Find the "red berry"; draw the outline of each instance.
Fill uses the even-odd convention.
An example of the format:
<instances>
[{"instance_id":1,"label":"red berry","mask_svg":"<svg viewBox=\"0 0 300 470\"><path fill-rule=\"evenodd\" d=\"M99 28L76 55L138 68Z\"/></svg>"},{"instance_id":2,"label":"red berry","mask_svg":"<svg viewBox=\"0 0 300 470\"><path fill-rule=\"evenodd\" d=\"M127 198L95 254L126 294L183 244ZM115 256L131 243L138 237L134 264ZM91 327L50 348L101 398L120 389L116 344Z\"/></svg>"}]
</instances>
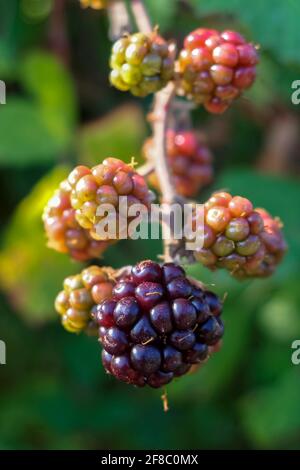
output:
<instances>
[{"instance_id":1,"label":"red berry","mask_svg":"<svg viewBox=\"0 0 300 470\"><path fill-rule=\"evenodd\" d=\"M221 37L227 42L232 43L237 45L246 43L245 42L245 40L242 35L237 32L233 31L223 31L225 32L221 33Z\"/></svg>"},{"instance_id":2,"label":"red berry","mask_svg":"<svg viewBox=\"0 0 300 470\"><path fill-rule=\"evenodd\" d=\"M177 91L179 95L183 95L199 104L203 104L207 111L218 114L223 113L230 105L233 100L238 97L243 90L251 87L256 75L255 66L258 62L258 54L254 46L246 41L239 33L232 31L225 31L221 33L215 30L198 29L188 35L184 42L184 49L179 53Z\"/></svg>"},{"instance_id":3,"label":"red berry","mask_svg":"<svg viewBox=\"0 0 300 470\"><path fill-rule=\"evenodd\" d=\"M241 89L245 89L250 87L254 81L256 76L256 72L255 67L251 66L247 67L239 67L235 72L233 81L233 85L238 88Z\"/></svg>"},{"instance_id":4,"label":"red berry","mask_svg":"<svg viewBox=\"0 0 300 470\"><path fill-rule=\"evenodd\" d=\"M173 177L173 182L176 188L177 193L186 197L191 197L196 195L200 189L210 183L213 178L212 157L210 150L194 131L188 130L180 130L176 132L172 129L168 129L166 134L167 138L167 151L168 161ZM151 161L153 158L153 140L149 139L145 142L144 149L144 153L146 158ZM156 175L152 174L149 178L149 182L159 189L159 187ZM201 72L200 75L207 74L209 72ZM212 79L209 76L209 79L212 83ZM202 85L206 82L201 82Z\"/></svg>"},{"instance_id":5,"label":"red berry","mask_svg":"<svg viewBox=\"0 0 300 470\"><path fill-rule=\"evenodd\" d=\"M228 43L225 43L218 46L213 50L213 58L216 64L218 64L230 67L234 67L237 65L239 58L239 54L236 47L232 44Z\"/></svg>"}]
</instances>

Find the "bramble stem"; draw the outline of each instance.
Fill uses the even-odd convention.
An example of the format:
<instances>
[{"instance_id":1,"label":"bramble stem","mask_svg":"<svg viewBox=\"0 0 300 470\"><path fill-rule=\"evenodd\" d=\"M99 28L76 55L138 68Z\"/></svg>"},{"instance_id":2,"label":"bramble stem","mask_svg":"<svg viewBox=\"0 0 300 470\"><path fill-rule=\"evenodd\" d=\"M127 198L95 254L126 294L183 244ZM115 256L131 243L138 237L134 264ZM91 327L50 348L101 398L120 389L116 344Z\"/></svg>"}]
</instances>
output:
<instances>
[{"instance_id":1,"label":"bramble stem","mask_svg":"<svg viewBox=\"0 0 300 470\"><path fill-rule=\"evenodd\" d=\"M154 142L154 149L153 154L157 177L159 182L162 195L162 202L169 204L173 203L176 197L176 193L174 189L166 156L166 135L169 111L172 100L174 96L175 88L174 83L170 82L164 89L155 94L153 113L151 114L151 118L153 130Z\"/></svg>"},{"instance_id":2,"label":"bramble stem","mask_svg":"<svg viewBox=\"0 0 300 470\"><path fill-rule=\"evenodd\" d=\"M154 166L152 162L148 162L144 164L136 169L137 173L138 173L142 176L146 177L153 173L155 170L154 171Z\"/></svg>"},{"instance_id":3,"label":"bramble stem","mask_svg":"<svg viewBox=\"0 0 300 470\"><path fill-rule=\"evenodd\" d=\"M173 82L170 82L164 89L155 94L153 114L151 116L153 131L154 151L153 149L153 160L162 196L162 202L166 204L166 210L170 209L170 206L176 201L176 193L172 181L166 156L166 134L170 107L175 91L175 87ZM169 228L163 220L162 222L162 229L164 248L164 262L172 261L172 257L170 253L170 249L173 242L172 236L168 238L170 226Z\"/></svg>"},{"instance_id":4,"label":"bramble stem","mask_svg":"<svg viewBox=\"0 0 300 470\"><path fill-rule=\"evenodd\" d=\"M165 88L155 94L153 111L150 118L153 130L153 162L156 175L158 179L162 197L162 202L165 203L165 212L170 210L172 204L178 199L173 185L168 163L167 161L166 136L170 107L175 94L175 85L172 81ZM149 34L152 30L151 22L142 0L132 0L131 5L133 14L137 25L140 31ZM164 261L172 261L171 251L171 247L174 241L171 235L168 239L170 229L163 220L162 223L162 231L164 247Z\"/></svg>"},{"instance_id":5,"label":"bramble stem","mask_svg":"<svg viewBox=\"0 0 300 470\"><path fill-rule=\"evenodd\" d=\"M64 64L68 66L70 61L70 50L68 38L66 33L65 16L65 0L58 0L54 2L53 9L50 17L48 38L50 45L50 47L57 56L61 59Z\"/></svg>"},{"instance_id":6,"label":"bramble stem","mask_svg":"<svg viewBox=\"0 0 300 470\"><path fill-rule=\"evenodd\" d=\"M131 0L131 4L132 12L134 16L137 26L140 32L146 33L151 33L153 29L151 23L151 21L148 14L143 2L143 0Z\"/></svg>"},{"instance_id":7,"label":"bramble stem","mask_svg":"<svg viewBox=\"0 0 300 470\"><path fill-rule=\"evenodd\" d=\"M111 0L108 4L107 9L109 20L110 27L109 36L111 40L115 40L120 38L124 33L128 33L131 29L131 25L129 16L124 0Z\"/></svg>"}]
</instances>

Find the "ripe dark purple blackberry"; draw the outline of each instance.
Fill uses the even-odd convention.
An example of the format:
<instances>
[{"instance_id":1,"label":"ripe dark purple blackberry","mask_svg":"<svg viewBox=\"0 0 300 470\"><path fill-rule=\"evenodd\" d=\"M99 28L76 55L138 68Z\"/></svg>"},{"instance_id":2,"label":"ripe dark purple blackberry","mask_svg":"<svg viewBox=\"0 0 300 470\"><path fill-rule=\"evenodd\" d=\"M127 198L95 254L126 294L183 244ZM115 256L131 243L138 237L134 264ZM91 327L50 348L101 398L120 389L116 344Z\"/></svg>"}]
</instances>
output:
<instances>
[{"instance_id":1,"label":"ripe dark purple blackberry","mask_svg":"<svg viewBox=\"0 0 300 470\"><path fill-rule=\"evenodd\" d=\"M183 268L173 263L166 263L161 266L153 261L147 260L139 263L132 268L130 273L120 277L113 290L112 298L104 301L95 308L94 317L99 326L99 340L103 347L102 360L105 370L121 381L138 386L148 385L157 388L169 383L173 378L183 375L195 364L201 364L207 359L223 335L223 324L220 318L222 304L214 293L206 291L187 278Z\"/></svg>"}]
</instances>

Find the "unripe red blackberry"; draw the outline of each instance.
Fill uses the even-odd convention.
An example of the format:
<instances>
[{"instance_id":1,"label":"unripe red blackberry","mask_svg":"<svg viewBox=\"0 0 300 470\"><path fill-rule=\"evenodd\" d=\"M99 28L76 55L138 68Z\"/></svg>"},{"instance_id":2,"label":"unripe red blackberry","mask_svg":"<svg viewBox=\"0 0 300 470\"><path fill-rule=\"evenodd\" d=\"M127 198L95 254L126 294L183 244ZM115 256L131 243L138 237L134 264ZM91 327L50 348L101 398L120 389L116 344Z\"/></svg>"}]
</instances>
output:
<instances>
[{"instance_id":1,"label":"unripe red blackberry","mask_svg":"<svg viewBox=\"0 0 300 470\"><path fill-rule=\"evenodd\" d=\"M125 197L128 208L134 204L142 204L148 207L151 203L153 199L153 193L149 190L145 179L134 170L132 165L129 165L118 159L114 158L107 158L100 164L90 169L85 166L78 166L69 174L68 181L72 189L71 194L71 204L75 211L76 219L80 226L88 230L92 237L97 240L110 239L109 234L101 233L97 228L97 224L101 223L101 219L105 217L104 213L99 214L99 209L108 203L114 209L117 216L118 214L120 196ZM113 222L116 229L116 234L111 234L111 238L118 238L118 227L115 218ZM127 233L121 235L126 237Z\"/></svg>"},{"instance_id":2,"label":"unripe red blackberry","mask_svg":"<svg viewBox=\"0 0 300 470\"><path fill-rule=\"evenodd\" d=\"M220 340L223 335L223 324L221 319L222 305L218 297L213 293L196 286L193 281L187 278L184 269L173 263L166 263L161 266L153 261L147 260L139 263L132 268L130 274L120 278L114 288L112 298L101 303L94 310L95 319L99 325L99 339L103 347L102 361L106 371L122 381L139 386L147 385L157 388L169 383L172 379L188 372L193 364L203 363L212 352L213 348Z\"/></svg>"},{"instance_id":3,"label":"unripe red blackberry","mask_svg":"<svg viewBox=\"0 0 300 470\"><path fill-rule=\"evenodd\" d=\"M72 208L70 200L71 188L67 181L63 181L60 185L59 189L55 191L54 195L49 201L44 210L43 217L44 226L48 242L49 247L61 253L68 253L74 260L83 261L99 257L110 244L108 241L101 241L95 240L90 236L89 231L81 227L76 220L75 215L75 209Z\"/></svg>"},{"instance_id":4,"label":"unripe red blackberry","mask_svg":"<svg viewBox=\"0 0 300 470\"><path fill-rule=\"evenodd\" d=\"M283 256L286 246L280 228L279 220L272 218L264 209L253 209L253 205L248 199L238 196L232 197L229 193L220 192L214 194L204 205L204 244L202 248L194 252L194 257L204 265L212 269L219 268L225 268L235 277L239 278L256 277L264 277L271 274Z\"/></svg>"},{"instance_id":5,"label":"unripe red blackberry","mask_svg":"<svg viewBox=\"0 0 300 470\"><path fill-rule=\"evenodd\" d=\"M257 267L250 262L248 262L248 269L252 276L261 277L266 277L270 275L275 271L276 267L281 261L287 249L287 245L285 241L281 230L282 224L278 218L273 218L265 209L257 208L256 211L262 218L264 223L264 229L260 236L263 242L265 254L262 262ZM237 272L236 275L242 278L244 277L244 269L241 273Z\"/></svg>"},{"instance_id":6,"label":"unripe red blackberry","mask_svg":"<svg viewBox=\"0 0 300 470\"><path fill-rule=\"evenodd\" d=\"M107 7L109 0L80 0L80 5L81 3L82 8L86 8L90 7L96 10L99 10Z\"/></svg>"},{"instance_id":7,"label":"unripe red blackberry","mask_svg":"<svg viewBox=\"0 0 300 470\"><path fill-rule=\"evenodd\" d=\"M177 194L187 197L192 197L196 195L202 187L208 185L212 180L213 174L212 159L212 155L209 149L203 140L201 141L195 132L187 130L177 132L172 129L168 129L166 134L167 148L167 154L168 162ZM153 160L153 141L151 137L146 142L144 146L144 152L145 156L149 161ZM159 185L155 174L152 174L148 177L150 184L159 189Z\"/></svg>"},{"instance_id":8,"label":"unripe red blackberry","mask_svg":"<svg viewBox=\"0 0 300 470\"><path fill-rule=\"evenodd\" d=\"M203 104L208 112L222 114L242 92L253 84L256 76L256 65L258 61L258 54L254 45L246 42L244 38L239 33L231 31L220 32L212 29L199 28L191 33L185 38L184 47L181 51L177 65L179 78L178 85L178 94L185 96L199 104Z\"/></svg>"},{"instance_id":9,"label":"unripe red blackberry","mask_svg":"<svg viewBox=\"0 0 300 470\"><path fill-rule=\"evenodd\" d=\"M62 324L67 331L74 333L78 333L82 331L92 334L96 334L95 323L93 317L93 310L97 304L111 297L114 284L114 272L112 268L101 267L97 266L90 266L77 275L67 277L64 281L63 285L64 289L57 295L55 302L55 308L57 312L61 317Z\"/></svg>"},{"instance_id":10,"label":"unripe red blackberry","mask_svg":"<svg viewBox=\"0 0 300 470\"><path fill-rule=\"evenodd\" d=\"M116 41L112 48L110 63L111 68L110 79L111 84L121 91L129 91L136 96L142 97L160 90L173 78L174 70L174 45L168 43L154 31L150 34L145 34L141 32L125 36Z\"/></svg>"}]
</instances>

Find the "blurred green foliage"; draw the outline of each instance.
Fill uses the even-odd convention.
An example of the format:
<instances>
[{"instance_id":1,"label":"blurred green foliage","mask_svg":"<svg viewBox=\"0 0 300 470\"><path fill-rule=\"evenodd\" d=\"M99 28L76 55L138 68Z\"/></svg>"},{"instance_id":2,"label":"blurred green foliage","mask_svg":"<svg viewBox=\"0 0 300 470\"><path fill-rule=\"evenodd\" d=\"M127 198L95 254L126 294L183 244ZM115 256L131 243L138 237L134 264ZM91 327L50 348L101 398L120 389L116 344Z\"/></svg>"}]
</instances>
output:
<instances>
[{"instance_id":1,"label":"blurred green foliage","mask_svg":"<svg viewBox=\"0 0 300 470\"><path fill-rule=\"evenodd\" d=\"M290 101L291 82L300 77L299 34L299 5L294 1L255 0L248 4L239 0L191 0L187 2L146 0L155 23L160 23L162 32L180 42L186 33L200 25L222 28L237 28L261 45L262 57L258 80L248 97L257 115L249 113L240 103L222 117L208 117L201 110L194 113L195 126L224 128L230 136L223 146L214 145L216 166L219 172L212 188L224 188L251 198L255 205L264 207L283 221L289 252L275 276L267 280L239 283L223 272L212 273L197 265L188 267L188 272L214 288L222 296L227 295L224 311L226 334L222 351L215 355L198 373L182 378L168 388L170 412L164 415L160 401L160 391L132 389L105 375L100 363L100 350L96 340L66 333L60 326L53 308L53 300L65 276L81 269L81 265L46 248L41 219L43 206L68 169L76 163L94 165L107 156L117 156L129 161L133 155L141 162L141 145L147 132L145 113L149 110L150 100L137 100L110 88L107 79L109 49L108 24L104 13L80 9L77 0L67 0L63 30L55 23L52 9L55 2L40 0L0 0L0 78L7 82L7 104L0 109L0 182L3 192L0 204L1 228L0 279L2 294L0 300L0 338L7 343L7 366L0 366L0 449L37 449L216 448L300 448L300 368L291 363L291 342L300 337L299 292L300 250L299 176L291 170L284 176L259 172L256 167L270 125L263 117L266 110L273 118L279 107L299 120L299 111ZM142 258L155 258L162 250L160 241L123 241L106 251L102 262L116 267L133 263Z\"/></svg>"}]
</instances>

